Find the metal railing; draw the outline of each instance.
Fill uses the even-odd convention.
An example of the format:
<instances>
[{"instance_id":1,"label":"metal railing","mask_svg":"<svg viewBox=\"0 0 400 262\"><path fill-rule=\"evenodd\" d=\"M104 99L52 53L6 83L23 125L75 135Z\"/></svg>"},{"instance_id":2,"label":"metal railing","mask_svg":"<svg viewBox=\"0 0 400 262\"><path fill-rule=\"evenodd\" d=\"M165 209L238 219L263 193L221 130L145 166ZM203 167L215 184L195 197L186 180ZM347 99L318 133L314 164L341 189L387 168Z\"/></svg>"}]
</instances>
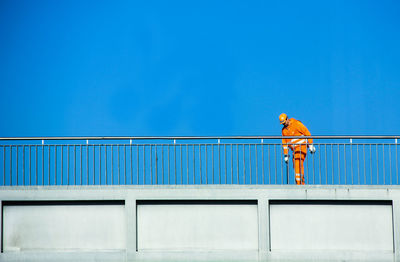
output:
<instances>
[{"instance_id":1,"label":"metal railing","mask_svg":"<svg viewBox=\"0 0 400 262\"><path fill-rule=\"evenodd\" d=\"M292 159L287 165L283 159L282 136L240 136L238 137L47 137L25 138L0 138L0 186L41 185L135 185L224 184L295 184ZM399 185L399 165L398 140L400 136L314 136L305 138L313 138L317 151L313 154L307 153L304 164L305 184L360 185Z\"/></svg>"}]
</instances>

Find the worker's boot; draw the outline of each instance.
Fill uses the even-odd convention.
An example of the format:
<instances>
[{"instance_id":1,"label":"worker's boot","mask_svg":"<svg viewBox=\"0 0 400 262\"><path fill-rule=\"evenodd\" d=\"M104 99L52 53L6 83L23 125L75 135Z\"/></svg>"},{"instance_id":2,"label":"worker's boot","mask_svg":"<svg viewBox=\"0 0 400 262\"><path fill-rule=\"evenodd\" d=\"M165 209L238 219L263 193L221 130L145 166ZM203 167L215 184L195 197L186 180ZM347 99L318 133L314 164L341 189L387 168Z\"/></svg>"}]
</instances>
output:
<instances>
[{"instance_id":1,"label":"worker's boot","mask_svg":"<svg viewBox=\"0 0 400 262\"><path fill-rule=\"evenodd\" d=\"M297 185L301 185L301 178L299 174L296 174L295 176L295 180Z\"/></svg>"},{"instance_id":2,"label":"worker's boot","mask_svg":"<svg viewBox=\"0 0 400 262\"><path fill-rule=\"evenodd\" d=\"M301 185L305 185L305 182L304 175L301 175Z\"/></svg>"}]
</instances>

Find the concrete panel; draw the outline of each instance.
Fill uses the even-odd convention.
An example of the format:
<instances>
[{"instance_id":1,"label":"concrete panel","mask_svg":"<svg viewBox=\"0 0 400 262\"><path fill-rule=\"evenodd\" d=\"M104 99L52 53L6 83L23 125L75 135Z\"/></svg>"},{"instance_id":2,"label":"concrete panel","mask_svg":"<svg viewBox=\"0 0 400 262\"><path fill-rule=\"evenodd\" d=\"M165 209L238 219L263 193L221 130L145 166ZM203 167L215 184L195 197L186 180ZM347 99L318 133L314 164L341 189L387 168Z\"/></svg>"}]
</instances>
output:
<instances>
[{"instance_id":1,"label":"concrete panel","mask_svg":"<svg viewBox=\"0 0 400 262\"><path fill-rule=\"evenodd\" d=\"M58 251L62 250L66 251L75 250L79 251L92 250L121 250L126 248L126 227L124 205L17 205L7 205L3 207L3 230L4 252L21 251L29 250L30 251Z\"/></svg>"},{"instance_id":2,"label":"concrete panel","mask_svg":"<svg viewBox=\"0 0 400 262\"><path fill-rule=\"evenodd\" d=\"M320 204L272 204L270 207L270 219L271 251L287 250L288 251L331 250L370 251L393 251L393 232L392 209L392 205L366 205Z\"/></svg>"},{"instance_id":3,"label":"concrete panel","mask_svg":"<svg viewBox=\"0 0 400 262\"><path fill-rule=\"evenodd\" d=\"M241 204L239 205L231 204L189 204L162 204L150 205L142 204L137 206L137 214L138 250L205 250L209 251L214 250L258 250L258 230L257 205L248 204Z\"/></svg>"}]
</instances>

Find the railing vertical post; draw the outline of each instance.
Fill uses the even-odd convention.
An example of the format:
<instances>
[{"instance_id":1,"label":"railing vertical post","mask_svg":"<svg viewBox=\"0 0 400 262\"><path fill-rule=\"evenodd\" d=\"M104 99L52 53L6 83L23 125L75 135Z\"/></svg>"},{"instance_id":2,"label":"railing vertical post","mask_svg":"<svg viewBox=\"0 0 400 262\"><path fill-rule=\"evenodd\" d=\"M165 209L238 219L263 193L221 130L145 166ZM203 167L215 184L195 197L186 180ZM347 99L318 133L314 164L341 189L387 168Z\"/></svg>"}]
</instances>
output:
<instances>
[{"instance_id":1,"label":"railing vertical post","mask_svg":"<svg viewBox=\"0 0 400 262\"><path fill-rule=\"evenodd\" d=\"M26 161L25 158L26 158L25 155L25 145L20 146L22 147L22 185L25 185L25 179L26 181L25 174L26 173L25 170Z\"/></svg>"},{"instance_id":2,"label":"railing vertical post","mask_svg":"<svg viewBox=\"0 0 400 262\"><path fill-rule=\"evenodd\" d=\"M382 146L382 159L383 175L384 185L386 185L386 177L385 162L385 148L383 143Z\"/></svg>"},{"instance_id":3,"label":"railing vertical post","mask_svg":"<svg viewBox=\"0 0 400 262\"><path fill-rule=\"evenodd\" d=\"M130 180L131 184L133 184L133 160L132 145L132 138L130 141L130 167L131 177L130 175L131 179ZM106 172L106 178L107 176L107 170ZM107 162L107 157L106 160ZM106 146L105 148L107 148Z\"/></svg>"},{"instance_id":4,"label":"railing vertical post","mask_svg":"<svg viewBox=\"0 0 400 262\"><path fill-rule=\"evenodd\" d=\"M399 184L399 180L398 165L398 146L397 139L395 139L395 142L396 146L395 144L396 150L396 180L397 178L396 182L397 186Z\"/></svg>"},{"instance_id":5,"label":"railing vertical post","mask_svg":"<svg viewBox=\"0 0 400 262\"><path fill-rule=\"evenodd\" d=\"M19 171L18 173L19 169L18 171L19 167L19 162L18 164L19 160L18 162L19 156L19 148L17 144L16 149L16 184L18 187L19 183L19 179L18 177L19 173L18 175Z\"/></svg>"},{"instance_id":6,"label":"railing vertical post","mask_svg":"<svg viewBox=\"0 0 400 262\"><path fill-rule=\"evenodd\" d=\"M117 148L117 159L118 163L117 167L118 173L118 185L120 185L120 176L121 178L120 171L120 146L118 143ZM143 148L144 150L145 152L145 147Z\"/></svg>"},{"instance_id":7,"label":"railing vertical post","mask_svg":"<svg viewBox=\"0 0 400 262\"><path fill-rule=\"evenodd\" d=\"M239 146L240 145L236 144L236 150L237 166L237 184L240 184L239 177Z\"/></svg>"},{"instance_id":8,"label":"railing vertical post","mask_svg":"<svg viewBox=\"0 0 400 262\"><path fill-rule=\"evenodd\" d=\"M189 186L189 147L187 143L186 148L186 163L187 179L187 183Z\"/></svg>"},{"instance_id":9,"label":"railing vertical post","mask_svg":"<svg viewBox=\"0 0 400 262\"><path fill-rule=\"evenodd\" d=\"M310 168L310 158L311 156L307 157L304 157L303 162L303 167L302 167L304 171L304 183L308 183L311 184L310 181L311 181ZM281 170L282 168L282 162L283 164L282 157L282 152L280 153L281 157ZM303 148L302 144L301 146L300 144L300 148ZM281 150L279 151L282 151L282 146L281 148L280 146ZM307 151L307 147L306 145L306 149ZM282 183L283 185L283 181L282 179ZM302 158L302 156L299 157Z\"/></svg>"},{"instance_id":10,"label":"railing vertical post","mask_svg":"<svg viewBox=\"0 0 400 262\"><path fill-rule=\"evenodd\" d=\"M6 184L6 171L5 166L6 160L5 162L6 154L6 146L2 146L3 148L3 186L7 185Z\"/></svg>"},{"instance_id":11,"label":"railing vertical post","mask_svg":"<svg viewBox=\"0 0 400 262\"><path fill-rule=\"evenodd\" d=\"M354 184L354 180L353 169L353 156L352 152L353 150L353 146L351 145L352 143L352 139L350 139L350 150L351 160L350 158L351 162L351 175L352 185Z\"/></svg>"},{"instance_id":12,"label":"railing vertical post","mask_svg":"<svg viewBox=\"0 0 400 262\"><path fill-rule=\"evenodd\" d=\"M100 143L99 148L99 185L102 185L102 178L101 180L102 174L102 164L101 166L102 158L102 146Z\"/></svg>"},{"instance_id":13,"label":"railing vertical post","mask_svg":"<svg viewBox=\"0 0 400 262\"><path fill-rule=\"evenodd\" d=\"M29 146L29 185L31 185L31 147L29 144L28 148Z\"/></svg>"},{"instance_id":14,"label":"railing vertical post","mask_svg":"<svg viewBox=\"0 0 400 262\"><path fill-rule=\"evenodd\" d=\"M153 152L153 148L152 150L153 145L151 144L149 145L150 155L150 184L153 185L153 158L152 156Z\"/></svg>"},{"instance_id":15,"label":"railing vertical post","mask_svg":"<svg viewBox=\"0 0 400 262\"><path fill-rule=\"evenodd\" d=\"M35 174L36 182L35 184L37 187L38 183L38 147L36 144L35 149L35 162L36 162L35 166L36 170Z\"/></svg>"},{"instance_id":16,"label":"railing vertical post","mask_svg":"<svg viewBox=\"0 0 400 262\"><path fill-rule=\"evenodd\" d=\"M225 170L225 184L227 184L227 158L226 147L226 143L224 143L224 154Z\"/></svg>"},{"instance_id":17,"label":"railing vertical post","mask_svg":"<svg viewBox=\"0 0 400 262\"><path fill-rule=\"evenodd\" d=\"M9 167L10 173L10 186L12 186L12 145L10 145L10 169Z\"/></svg>"},{"instance_id":18,"label":"railing vertical post","mask_svg":"<svg viewBox=\"0 0 400 262\"><path fill-rule=\"evenodd\" d=\"M283 150L282 146L279 146L280 161L281 175L281 184L283 184L283 156L282 152L283 154L282 150Z\"/></svg>"},{"instance_id":19,"label":"railing vertical post","mask_svg":"<svg viewBox=\"0 0 400 262\"><path fill-rule=\"evenodd\" d=\"M126 146L124 143L124 184L127 184L127 180L126 165ZM100 178L101 176L101 169L100 171ZM150 149L151 151L151 146ZM151 167L152 169L152 166Z\"/></svg>"},{"instance_id":20,"label":"railing vertical post","mask_svg":"<svg viewBox=\"0 0 400 262\"><path fill-rule=\"evenodd\" d=\"M357 143L357 166L358 180L358 184L361 185L360 176L360 172L359 157L359 146Z\"/></svg>"},{"instance_id":21,"label":"railing vertical post","mask_svg":"<svg viewBox=\"0 0 400 262\"><path fill-rule=\"evenodd\" d=\"M44 185L44 142L42 139L42 185Z\"/></svg>"},{"instance_id":22,"label":"railing vertical post","mask_svg":"<svg viewBox=\"0 0 400 262\"><path fill-rule=\"evenodd\" d=\"M169 175L170 177L169 173L170 171L169 154L169 144L165 146L167 146L167 165L168 171L167 169L168 178L166 183L170 184L169 183ZM162 184L164 184L164 152L165 148L164 150L164 145L162 145Z\"/></svg>"},{"instance_id":23,"label":"railing vertical post","mask_svg":"<svg viewBox=\"0 0 400 262\"><path fill-rule=\"evenodd\" d=\"M195 184L196 178L195 176L196 172L195 172L196 170L195 165L196 167L195 162L195 144L192 144L193 150L192 149L193 153L193 184Z\"/></svg>"},{"instance_id":24,"label":"railing vertical post","mask_svg":"<svg viewBox=\"0 0 400 262\"><path fill-rule=\"evenodd\" d=\"M60 185L63 185L63 165L64 159L63 155L64 147L65 146L61 145L61 174L60 181ZM81 167L81 173L82 171L82 165Z\"/></svg>"},{"instance_id":25,"label":"railing vertical post","mask_svg":"<svg viewBox=\"0 0 400 262\"><path fill-rule=\"evenodd\" d=\"M86 184L87 185L89 185L89 146L88 141L87 139L86 150L86 172L87 170L86 174L87 172L86 176L87 174L86 181L87 179Z\"/></svg>"},{"instance_id":26,"label":"railing vertical post","mask_svg":"<svg viewBox=\"0 0 400 262\"><path fill-rule=\"evenodd\" d=\"M32 173L31 159L32 155L32 149L31 151L32 146L29 145L28 147L29 149L29 184L31 187L32 183L31 184L32 180L31 182ZM392 174L391 171L390 174ZM57 162L57 157L56 160Z\"/></svg>"},{"instance_id":27,"label":"railing vertical post","mask_svg":"<svg viewBox=\"0 0 400 262\"><path fill-rule=\"evenodd\" d=\"M200 182L198 183L202 184L202 165L201 150L201 144L199 144L199 168L200 178Z\"/></svg>"},{"instance_id":28,"label":"railing vertical post","mask_svg":"<svg viewBox=\"0 0 400 262\"><path fill-rule=\"evenodd\" d=\"M262 184L265 184L264 176L265 178L264 171L264 143L262 138L261 141L262 146L261 144L262 158Z\"/></svg>"},{"instance_id":29,"label":"railing vertical post","mask_svg":"<svg viewBox=\"0 0 400 262\"><path fill-rule=\"evenodd\" d=\"M170 146L168 143L168 156L167 154L168 160L168 181L167 179L169 185L170 183Z\"/></svg>"},{"instance_id":30,"label":"railing vertical post","mask_svg":"<svg viewBox=\"0 0 400 262\"><path fill-rule=\"evenodd\" d=\"M155 145L155 183L157 186L158 182L158 158L157 145ZM132 165L131 168L132 170Z\"/></svg>"},{"instance_id":31,"label":"railing vertical post","mask_svg":"<svg viewBox=\"0 0 400 262\"><path fill-rule=\"evenodd\" d=\"M67 145L67 185L69 185L69 174L70 172L69 173L70 163L69 159L70 155L70 147L71 146Z\"/></svg>"},{"instance_id":32,"label":"railing vertical post","mask_svg":"<svg viewBox=\"0 0 400 262\"><path fill-rule=\"evenodd\" d=\"M206 184L208 184L208 146L209 145L205 144L205 157L206 161L205 159L206 171Z\"/></svg>"},{"instance_id":33,"label":"railing vertical post","mask_svg":"<svg viewBox=\"0 0 400 262\"><path fill-rule=\"evenodd\" d=\"M84 184L83 183L83 172L82 168L83 170L82 155L82 143L80 146L80 185ZM63 160L62 161L63 163Z\"/></svg>"},{"instance_id":34,"label":"railing vertical post","mask_svg":"<svg viewBox=\"0 0 400 262\"><path fill-rule=\"evenodd\" d=\"M167 182L165 183L170 184L170 146L171 145L167 144ZM164 161L163 162L164 164Z\"/></svg>"},{"instance_id":35,"label":"railing vertical post","mask_svg":"<svg viewBox=\"0 0 400 262\"><path fill-rule=\"evenodd\" d=\"M78 184L76 182L76 145L74 145L74 185Z\"/></svg>"},{"instance_id":36,"label":"railing vertical post","mask_svg":"<svg viewBox=\"0 0 400 262\"><path fill-rule=\"evenodd\" d=\"M214 170L215 172L214 167L214 144L210 145L212 146L212 184L214 184Z\"/></svg>"},{"instance_id":37,"label":"railing vertical post","mask_svg":"<svg viewBox=\"0 0 400 262\"><path fill-rule=\"evenodd\" d=\"M132 185L133 183L133 165L132 161L133 163L132 148L132 139L130 139L130 174L131 172L130 179L131 177L130 181Z\"/></svg>"},{"instance_id":38,"label":"railing vertical post","mask_svg":"<svg viewBox=\"0 0 400 262\"><path fill-rule=\"evenodd\" d=\"M332 167L332 186L334 183L334 155L333 144L331 144L331 157L332 163L331 161Z\"/></svg>"},{"instance_id":39,"label":"railing vertical post","mask_svg":"<svg viewBox=\"0 0 400 262\"><path fill-rule=\"evenodd\" d=\"M313 170L313 184L315 184L315 154L312 154L312 158Z\"/></svg>"},{"instance_id":40,"label":"railing vertical post","mask_svg":"<svg viewBox=\"0 0 400 262\"><path fill-rule=\"evenodd\" d=\"M95 158L95 150L96 148L94 144L93 146L93 185L95 185L95 170L96 172L95 167L95 161L96 163Z\"/></svg>"},{"instance_id":41,"label":"railing vertical post","mask_svg":"<svg viewBox=\"0 0 400 262\"><path fill-rule=\"evenodd\" d=\"M233 184L233 144L229 145L232 147L230 147L231 149L231 184Z\"/></svg>"},{"instance_id":42,"label":"railing vertical post","mask_svg":"<svg viewBox=\"0 0 400 262\"><path fill-rule=\"evenodd\" d=\"M245 146L246 145L242 144L243 152L243 184L246 184L246 169L245 154Z\"/></svg>"},{"instance_id":43,"label":"railing vertical post","mask_svg":"<svg viewBox=\"0 0 400 262\"><path fill-rule=\"evenodd\" d=\"M322 179L321 173L322 169L321 168L321 162L322 148L321 150L322 145L320 144L319 143L319 148L318 152L319 158L319 183L322 184L322 182L321 177Z\"/></svg>"},{"instance_id":44,"label":"railing vertical post","mask_svg":"<svg viewBox=\"0 0 400 262\"><path fill-rule=\"evenodd\" d=\"M369 147L370 145L370 155L369 153L370 157L370 172L371 182L371 186L373 183L373 179L372 164L372 146L370 143Z\"/></svg>"},{"instance_id":45,"label":"railing vertical post","mask_svg":"<svg viewBox=\"0 0 400 262\"><path fill-rule=\"evenodd\" d=\"M363 160L364 166L364 183L367 184L366 173L366 166L365 162L366 164L365 151L365 144L363 144L363 154L364 162Z\"/></svg>"},{"instance_id":46,"label":"railing vertical post","mask_svg":"<svg viewBox=\"0 0 400 262\"><path fill-rule=\"evenodd\" d=\"M274 144L274 148L275 160L275 184L277 184L277 155L276 144Z\"/></svg>"},{"instance_id":47,"label":"railing vertical post","mask_svg":"<svg viewBox=\"0 0 400 262\"><path fill-rule=\"evenodd\" d=\"M391 156L392 152L391 154L391 146L389 143L389 161L390 177L390 185L392 185L392 169Z\"/></svg>"},{"instance_id":48,"label":"railing vertical post","mask_svg":"<svg viewBox=\"0 0 400 262\"><path fill-rule=\"evenodd\" d=\"M183 184L183 164L182 159L183 161L182 152L182 144L180 144L180 172L181 180L181 184ZM157 184L157 181L156 182Z\"/></svg>"},{"instance_id":49,"label":"railing vertical post","mask_svg":"<svg viewBox=\"0 0 400 262\"><path fill-rule=\"evenodd\" d=\"M376 144L376 160L377 164L376 162L377 170L377 183L379 186L379 165L378 150L378 144Z\"/></svg>"},{"instance_id":50,"label":"railing vertical post","mask_svg":"<svg viewBox=\"0 0 400 262\"><path fill-rule=\"evenodd\" d=\"M268 161L269 177L269 184L271 184L271 161L270 148L270 144L268 144Z\"/></svg>"},{"instance_id":51,"label":"railing vertical post","mask_svg":"<svg viewBox=\"0 0 400 262\"><path fill-rule=\"evenodd\" d=\"M57 145L55 145L55 185L57 185Z\"/></svg>"},{"instance_id":52,"label":"railing vertical post","mask_svg":"<svg viewBox=\"0 0 400 262\"><path fill-rule=\"evenodd\" d=\"M326 184L328 184L328 165L327 152L327 148L328 144L325 144L325 164L326 180Z\"/></svg>"},{"instance_id":53,"label":"railing vertical post","mask_svg":"<svg viewBox=\"0 0 400 262\"><path fill-rule=\"evenodd\" d=\"M90 141L86 140L86 172L87 170L86 174L87 172L86 176L87 174L86 181L87 179L86 184L87 185L89 185L89 142Z\"/></svg>"},{"instance_id":54,"label":"railing vertical post","mask_svg":"<svg viewBox=\"0 0 400 262\"><path fill-rule=\"evenodd\" d=\"M338 182L339 186L341 184L341 180L340 178L341 174L340 169L340 144L337 145L338 155Z\"/></svg>"},{"instance_id":55,"label":"railing vertical post","mask_svg":"<svg viewBox=\"0 0 400 262\"><path fill-rule=\"evenodd\" d=\"M51 152L51 145L48 145L48 185L52 184L51 183L50 176L51 172L50 168Z\"/></svg>"},{"instance_id":56,"label":"railing vertical post","mask_svg":"<svg viewBox=\"0 0 400 262\"><path fill-rule=\"evenodd\" d=\"M219 174L218 172L219 176L219 184L221 184L221 168L220 153L220 139L218 139L218 160Z\"/></svg>"},{"instance_id":57,"label":"railing vertical post","mask_svg":"<svg viewBox=\"0 0 400 262\"><path fill-rule=\"evenodd\" d=\"M174 183L176 186L177 182L177 178L176 165L176 139L174 139Z\"/></svg>"},{"instance_id":58,"label":"railing vertical post","mask_svg":"<svg viewBox=\"0 0 400 262\"><path fill-rule=\"evenodd\" d=\"M347 184L347 165L346 150L346 144L344 144L344 172L345 180L345 184Z\"/></svg>"},{"instance_id":59,"label":"railing vertical post","mask_svg":"<svg viewBox=\"0 0 400 262\"><path fill-rule=\"evenodd\" d=\"M146 154L145 153L146 149L145 145L141 146L143 147L143 185L147 184L146 183L146 171L144 170L146 170L145 166L146 168L146 163L145 158ZM118 183L119 185L119 180Z\"/></svg>"},{"instance_id":60,"label":"railing vertical post","mask_svg":"<svg viewBox=\"0 0 400 262\"><path fill-rule=\"evenodd\" d=\"M309 169L310 162L311 154L309 154L310 156L304 158L304 175L305 183L311 184L311 175ZM282 151L281 153L281 163L283 163L282 159ZM283 151L282 147L281 148L281 152L282 150ZM307 151L307 147L306 145L306 149ZM282 179L282 183L283 185L283 181ZM307 171L306 169L307 167Z\"/></svg>"}]
</instances>

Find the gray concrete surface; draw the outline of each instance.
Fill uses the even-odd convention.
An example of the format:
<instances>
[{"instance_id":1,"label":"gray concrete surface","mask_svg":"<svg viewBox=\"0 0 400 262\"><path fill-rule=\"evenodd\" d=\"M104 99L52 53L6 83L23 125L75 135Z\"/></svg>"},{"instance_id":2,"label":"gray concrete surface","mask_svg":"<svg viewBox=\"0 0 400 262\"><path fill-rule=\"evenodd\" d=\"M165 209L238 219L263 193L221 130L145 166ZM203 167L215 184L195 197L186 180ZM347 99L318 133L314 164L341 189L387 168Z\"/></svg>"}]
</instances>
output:
<instances>
[{"instance_id":1,"label":"gray concrete surface","mask_svg":"<svg viewBox=\"0 0 400 262\"><path fill-rule=\"evenodd\" d=\"M178 250L194 251L199 250L207 251L218 250L258 250L258 234L257 205L237 205L233 204L220 204L213 205L201 204L168 204L148 205L144 204L138 205L137 211L138 251L153 250L165 250L169 251Z\"/></svg>"},{"instance_id":2,"label":"gray concrete surface","mask_svg":"<svg viewBox=\"0 0 400 262\"><path fill-rule=\"evenodd\" d=\"M386 251L393 252L393 236L392 205L358 205L354 204L348 205L310 205L292 204L290 205L270 205L271 251L291 251L295 250L306 251L322 251L326 250L341 251L351 250L354 251Z\"/></svg>"},{"instance_id":3,"label":"gray concrete surface","mask_svg":"<svg viewBox=\"0 0 400 262\"><path fill-rule=\"evenodd\" d=\"M123 205L54 205L32 206L21 206L3 206L3 238L4 242L3 247L3 252L14 252L34 250L37 251L65 251L74 250L78 251L83 250L89 251L100 250L126 250L126 225Z\"/></svg>"},{"instance_id":4,"label":"gray concrete surface","mask_svg":"<svg viewBox=\"0 0 400 262\"><path fill-rule=\"evenodd\" d=\"M58 201L93 200L122 200L126 202L123 210L124 224L125 250L111 249L102 249L95 252L82 248L78 240L75 251L67 250L6 250L8 238L5 234L9 229L4 228L9 223L6 216L3 217L3 253L0 254L0 261L358 261L400 261L400 186L243 186L206 185L208 186L111 186L31 187L0 187L0 200L3 207L3 215L11 205L8 201L45 201L54 200ZM207 219L197 221L192 212L200 212L198 216L216 217L212 220L224 218L227 214L244 215L228 224L218 232L208 232L208 237L219 234L226 241L230 241L223 232L233 226L235 230L244 236L243 241L249 241L248 248L257 243L256 251L249 248L245 250L236 249L235 238L226 246L222 245L217 249L210 249L212 245L203 247L201 250L189 249L178 239L168 243L168 249L159 248L164 237L171 237L168 233L158 240L156 248L140 249L137 234L137 217L143 216L136 202L142 200L257 200L256 212L250 207L249 210L234 208L230 210L221 210L214 214L209 208L199 211L194 209L186 215L177 209L168 210L178 217L184 216L188 219L178 222L171 217L171 223L165 225L161 210L153 209L147 214L148 226L163 227L174 226L181 237L184 232L178 232L180 223L185 231L196 230L196 225L204 222L201 228L205 230ZM357 211L358 206L348 211L340 206L334 206L334 210L329 217L324 210L317 208L309 212L318 217L305 227L311 231L314 222L320 227L326 227L323 222L337 213L333 230L339 230L337 235L340 239L340 230L344 233L352 229L351 238L356 241L363 237L361 246L351 246L347 249L339 245L333 250L321 250L327 247L334 248L326 238L317 249L309 248L310 241L305 238L305 231L296 232L296 243L301 242L304 248L291 249L289 241L283 250L274 249L274 235L275 225L271 224L271 218L277 214L282 217L290 216L307 217L308 212L299 206L276 213L270 204L271 200L389 200L394 205L377 207L365 205ZM253 221L254 211L257 215L257 225L249 224L257 229L251 228L246 233L240 221ZM201 246L203 240L197 236L188 241ZM365 218L365 225L358 225L362 219L356 219L354 215ZM254 231L258 234L255 238L244 235ZM375 228L367 228L366 223L373 224ZM364 229L367 237L358 235ZM152 241L146 240L148 245L155 245ZM387 237L391 230L392 238ZM157 225L157 219L163 222ZM350 239L343 238L344 243ZM188 223L194 219L194 224ZM319 238L325 235L320 233ZM389 248L391 242L393 249ZM353 215L347 213L352 211Z\"/></svg>"}]
</instances>

